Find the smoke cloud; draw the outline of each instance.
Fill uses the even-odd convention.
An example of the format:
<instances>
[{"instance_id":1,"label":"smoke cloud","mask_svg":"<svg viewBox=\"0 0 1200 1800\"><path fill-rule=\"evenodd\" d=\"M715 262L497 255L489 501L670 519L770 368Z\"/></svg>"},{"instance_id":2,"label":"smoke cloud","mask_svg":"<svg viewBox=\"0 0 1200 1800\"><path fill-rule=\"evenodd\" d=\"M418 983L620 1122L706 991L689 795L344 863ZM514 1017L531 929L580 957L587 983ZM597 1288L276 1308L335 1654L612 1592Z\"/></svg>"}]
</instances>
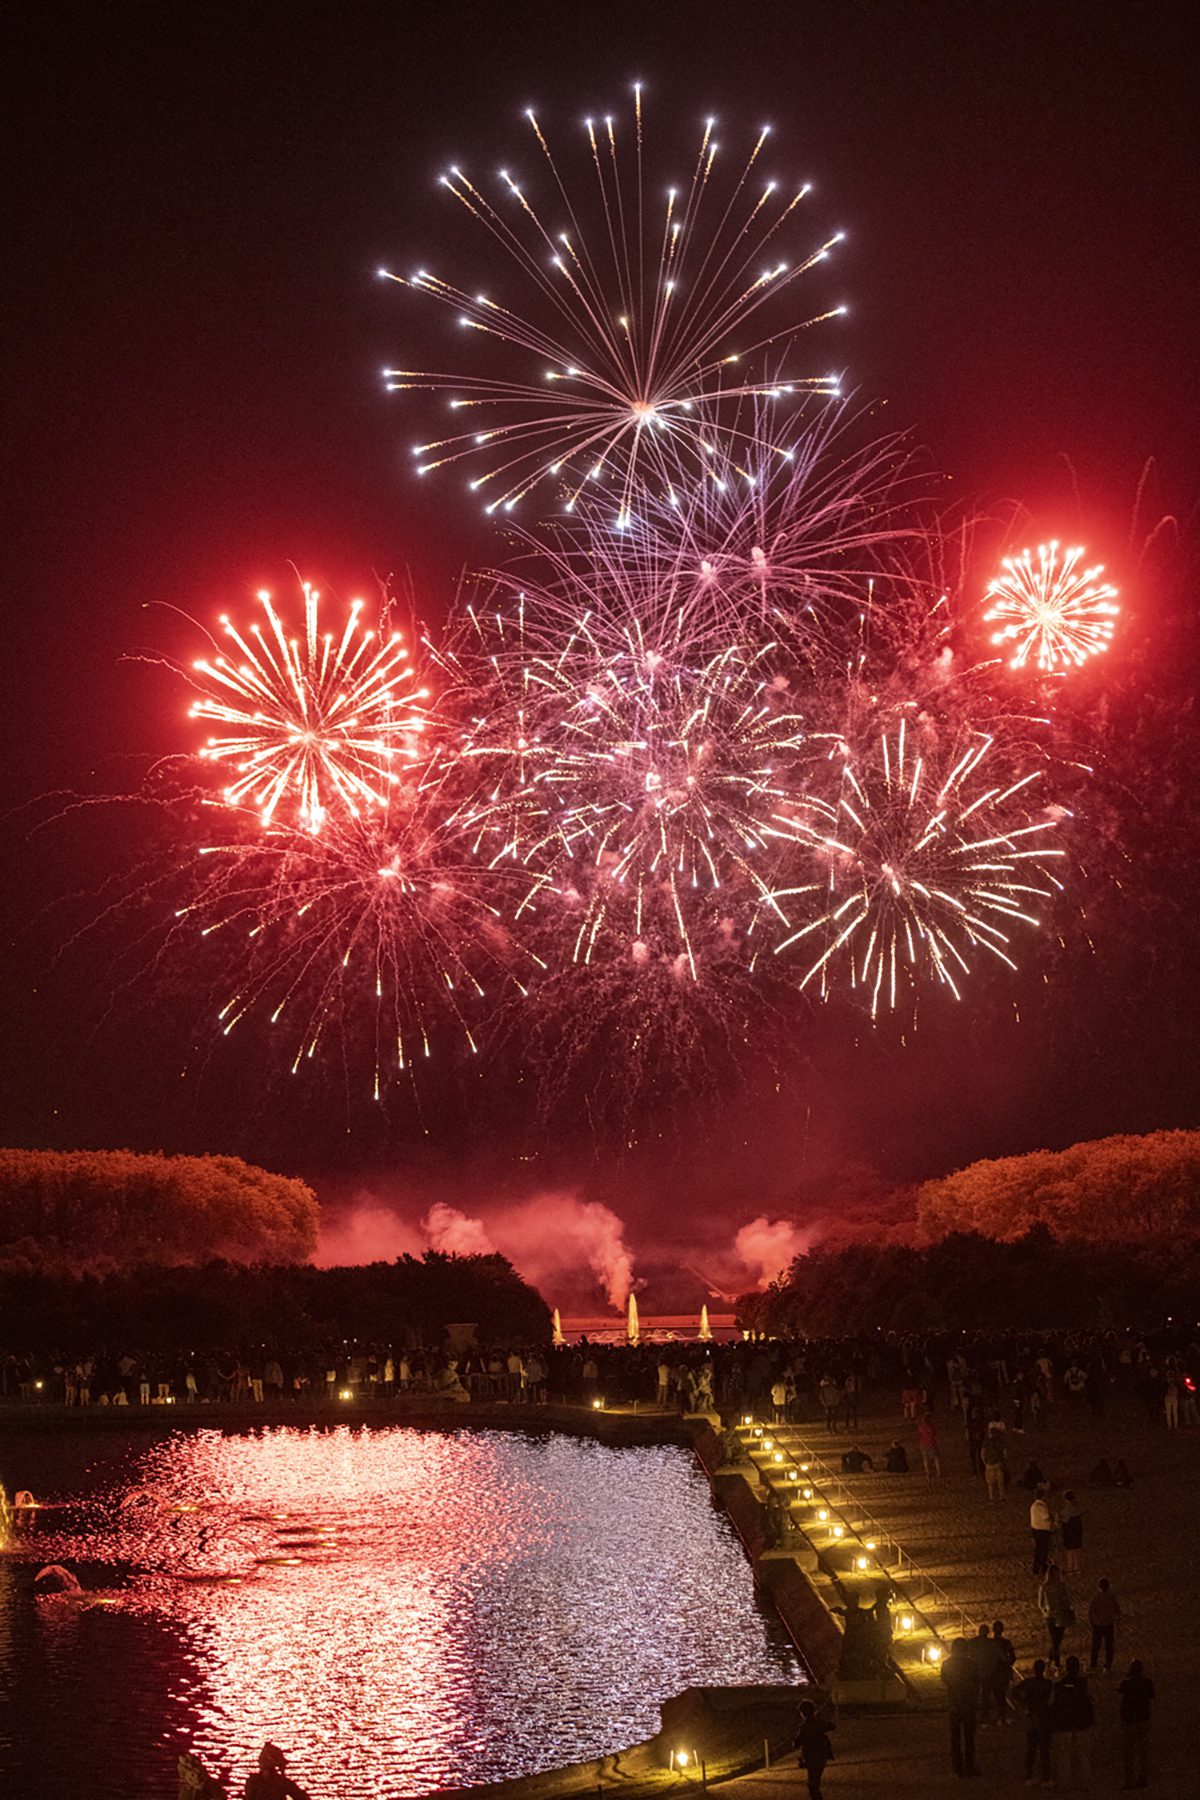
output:
<instances>
[{"instance_id":1,"label":"smoke cloud","mask_svg":"<svg viewBox=\"0 0 1200 1800\"><path fill-rule=\"evenodd\" d=\"M497 1247L490 1238L481 1220L471 1218L459 1209L443 1202L436 1202L429 1210L421 1222L429 1247L440 1252L461 1256L489 1255L495 1253Z\"/></svg>"},{"instance_id":2,"label":"smoke cloud","mask_svg":"<svg viewBox=\"0 0 1200 1800\"><path fill-rule=\"evenodd\" d=\"M762 1214L740 1228L734 1239L734 1253L751 1274L758 1289L763 1291L788 1270L795 1257L806 1253L816 1233L800 1230L793 1221L781 1218L772 1220Z\"/></svg>"},{"instance_id":3,"label":"smoke cloud","mask_svg":"<svg viewBox=\"0 0 1200 1800\"><path fill-rule=\"evenodd\" d=\"M625 1242L623 1221L604 1203L584 1200L571 1190L551 1190L486 1209L487 1217L479 1217L441 1199L428 1205L417 1225L371 1196L361 1196L323 1218L316 1261L320 1267L393 1259L404 1254L420 1256L430 1249L459 1256L501 1254L553 1304L585 1305L598 1287L612 1307L623 1311L634 1283L633 1257Z\"/></svg>"}]
</instances>

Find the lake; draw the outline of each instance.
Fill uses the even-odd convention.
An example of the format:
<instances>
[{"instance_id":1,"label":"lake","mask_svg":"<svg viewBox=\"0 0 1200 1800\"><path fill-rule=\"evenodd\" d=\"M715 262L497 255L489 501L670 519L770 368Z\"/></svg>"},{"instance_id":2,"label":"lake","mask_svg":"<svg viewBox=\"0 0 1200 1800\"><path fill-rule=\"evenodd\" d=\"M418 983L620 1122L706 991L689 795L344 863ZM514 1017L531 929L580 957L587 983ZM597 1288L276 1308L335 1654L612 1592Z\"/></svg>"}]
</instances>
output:
<instances>
[{"instance_id":1,"label":"lake","mask_svg":"<svg viewBox=\"0 0 1200 1800\"><path fill-rule=\"evenodd\" d=\"M354 1427L179 1431L149 1442L143 1433L81 1427L75 1433L6 1431L0 1439L0 1481L33 1491L40 1510L18 1517L0 1563L0 1790L28 1799L175 1800L175 1756L189 1747L238 1794L264 1740L284 1746L293 1776L318 1800L418 1794L556 1767L627 1746L657 1730L659 1701L691 1685L797 1681L803 1669L777 1621L757 1604L746 1556L689 1452L677 1447L613 1448L559 1434ZM83 1583L83 1599L34 1593L36 1571L60 1562Z\"/></svg>"}]
</instances>

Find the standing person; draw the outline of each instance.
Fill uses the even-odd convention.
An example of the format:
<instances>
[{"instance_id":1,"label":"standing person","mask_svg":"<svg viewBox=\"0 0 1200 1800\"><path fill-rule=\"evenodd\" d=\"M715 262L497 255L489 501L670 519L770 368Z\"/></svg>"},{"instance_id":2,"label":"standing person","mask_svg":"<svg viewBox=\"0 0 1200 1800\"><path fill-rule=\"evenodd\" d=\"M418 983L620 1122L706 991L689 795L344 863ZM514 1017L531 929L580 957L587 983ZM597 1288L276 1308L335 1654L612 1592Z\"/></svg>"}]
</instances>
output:
<instances>
[{"instance_id":1,"label":"standing person","mask_svg":"<svg viewBox=\"0 0 1200 1800\"><path fill-rule=\"evenodd\" d=\"M989 1433L982 1444L980 1452L986 1484L988 1504L1003 1503L1005 1496L1006 1479L1005 1450L1002 1437L996 1434Z\"/></svg>"},{"instance_id":2,"label":"standing person","mask_svg":"<svg viewBox=\"0 0 1200 1800\"><path fill-rule=\"evenodd\" d=\"M1090 1670L1096 1671L1102 1649L1104 1653L1104 1674L1111 1673L1114 1651L1115 1627L1120 1617L1120 1606L1116 1595L1112 1593L1109 1578L1100 1578L1096 1592L1089 1602L1088 1616L1091 1632Z\"/></svg>"},{"instance_id":3,"label":"standing person","mask_svg":"<svg viewBox=\"0 0 1200 1800\"><path fill-rule=\"evenodd\" d=\"M1016 1657L1014 1646L1005 1634L1003 1621L994 1620L991 1629L992 1652L990 1674L991 1690L982 1694L982 1717L986 1721L994 1708L998 1725L1007 1726L1010 1721L1009 1693Z\"/></svg>"},{"instance_id":4,"label":"standing person","mask_svg":"<svg viewBox=\"0 0 1200 1800\"><path fill-rule=\"evenodd\" d=\"M942 1472L937 1437L932 1415L927 1411L918 1424L917 1431L918 1444L927 1478L940 1477Z\"/></svg>"},{"instance_id":5,"label":"standing person","mask_svg":"<svg viewBox=\"0 0 1200 1800\"><path fill-rule=\"evenodd\" d=\"M1061 1668L1061 1648L1066 1629L1075 1619L1070 1593L1063 1581L1058 1565L1050 1564L1038 1592L1038 1606L1046 1621L1050 1644L1049 1660L1057 1670Z\"/></svg>"},{"instance_id":6,"label":"standing person","mask_svg":"<svg viewBox=\"0 0 1200 1800\"><path fill-rule=\"evenodd\" d=\"M268 1742L259 1753L257 1772L248 1777L245 1786L245 1800L308 1800L307 1793L286 1775L286 1755L278 1746Z\"/></svg>"},{"instance_id":7,"label":"standing person","mask_svg":"<svg viewBox=\"0 0 1200 1800\"><path fill-rule=\"evenodd\" d=\"M1091 1733L1095 1723L1094 1707L1088 1691L1087 1678L1081 1671L1079 1658L1072 1655L1067 1658L1065 1672L1055 1684L1051 1718L1054 1733L1065 1742L1067 1750L1066 1785L1086 1787L1089 1783L1091 1767Z\"/></svg>"},{"instance_id":8,"label":"standing person","mask_svg":"<svg viewBox=\"0 0 1200 1800\"><path fill-rule=\"evenodd\" d=\"M858 1429L858 1418L860 1384L857 1373L852 1369L846 1375L843 1385L842 1403L844 1426L847 1431Z\"/></svg>"},{"instance_id":9,"label":"standing person","mask_svg":"<svg viewBox=\"0 0 1200 1800\"><path fill-rule=\"evenodd\" d=\"M1014 1702L1026 1716L1026 1737L1024 1767L1026 1785L1032 1785L1035 1778L1035 1765L1038 1778L1044 1787L1053 1787L1051 1756L1052 1716L1055 1684L1047 1677L1045 1660L1039 1658L1034 1662L1032 1673L1018 1684L1013 1693Z\"/></svg>"},{"instance_id":10,"label":"standing person","mask_svg":"<svg viewBox=\"0 0 1200 1800\"><path fill-rule=\"evenodd\" d=\"M806 1771L809 1800L822 1800L821 1784L824 1770L833 1755L828 1733L830 1728L818 1717L815 1703L805 1700L799 1706L800 1721L796 1741L801 1763Z\"/></svg>"},{"instance_id":11,"label":"standing person","mask_svg":"<svg viewBox=\"0 0 1200 1800\"><path fill-rule=\"evenodd\" d=\"M656 1403L659 1410L666 1410L669 1403L671 1375L671 1367L664 1354L657 1364L657 1380Z\"/></svg>"},{"instance_id":12,"label":"standing person","mask_svg":"<svg viewBox=\"0 0 1200 1800\"><path fill-rule=\"evenodd\" d=\"M835 1434L837 1427L837 1416L842 1397L841 1386L827 1373L821 1380L819 1386L819 1397L824 1413L825 1429L828 1434Z\"/></svg>"},{"instance_id":13,"label":"standing person","mask_svg":"<svg viewBox=\"0 0 1200 1800\"><path fill-rule=\"evenodd\" d=\"M780 1426L786 1422L787 1401L787 1384L781 1373L773 1382L770 1390L773 1414L773 1421L776 1426Z\"/></svg>"},{"instance_id":14,"label":"standing person","mask_svg":"<svg viewBox=\"0 0 1200 1800\"><path fill-rule=\"evenodd\" d=\"M1073 1490L1065 1490L1063 1497L1063 1504L1060 1516L1060 1525L1064 1572L1070 1574L1078 1574L1081 1568L1080 1557L1084 1536L1084 1518Z\"/></svg>"},{"instance_id":15,"label":"standing person","mask_svg":"<svg viewBox=\"0 0 1200 1800\"><path fill-rule=\"evenodd\" d=\"M1044 1576L1049 1564L1049 1558L1053 1529L1053 1515L1050 1508L1046 1486L1042 1483L1038 1485L1030 1509L1029 1519L1033 1546L1032 1572L1036 1579Z\"/></svg>"},{"instance_id":16,"label":"standing person","mask_svg":"<svg viewBox=\"0 0 1200 1800\"><path fill-rule=\"evenodd\" d=\"M1153 1681L1146 1677L1140 1659L1130 1663L1127 1675L1119 1684L1123 1779L1125 1790L1145 1788L1148 1784L1150 1721L1155 1694Z\"/></svg>"},{"instance_id":17,"label":"standing person","mask_svg":"<svg viewBox=\"0 0 1200 1800\"><path fill-rule=\"evenodd\" d=\"M950 1763L955 1774L961 1777L973 1777L975 1773L975 1739L978 1690L978 1662L972 1641L960 1637L950 1646L950 1651L941 1668L941 1679L946 1688L949 1702Z\"/></svg>"}]
</instances>

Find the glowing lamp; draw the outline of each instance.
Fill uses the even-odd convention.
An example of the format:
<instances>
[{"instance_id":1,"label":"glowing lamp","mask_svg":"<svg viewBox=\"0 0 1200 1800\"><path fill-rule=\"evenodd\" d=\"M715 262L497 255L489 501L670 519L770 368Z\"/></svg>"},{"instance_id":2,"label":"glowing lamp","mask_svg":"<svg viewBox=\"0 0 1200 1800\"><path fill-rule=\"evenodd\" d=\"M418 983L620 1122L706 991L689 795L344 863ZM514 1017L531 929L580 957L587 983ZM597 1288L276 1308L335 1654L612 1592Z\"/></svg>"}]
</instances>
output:
<instances>
[{"instance_id":1,"label":"glowing lamp","mask_svg":"<svg viewBox=\"0 0 1200 1800\"><path fill-rule=\"evenodd\" d=\"M832 1528L832 1534L835 1539L841 1539L844 1535L844 1527L840 1525L834 1525Z\"/></svg>"},{"instance_id":2,"label":"glowing lamp","mask_svg":"<svg viewBox=\"0 0 1200 1800\"><path fill-rule=\"evenodd\" d=\"M761 1439L763 1436L763 1430L761 1426L755 1426L753 1434L756 1439Z\"/></svg>"},{"instance_id":3,"label":"glowing lamp","mask_svg":"<svg viewBox=\"0 0 1200 1800\"><path fill-rule=\"evenodd\" d=\"M597 1398L592 1401L592 1409L598 1411L604 1411L604 1400L601 1398Z\"/></svg>"},{"instance_id":4,"label":"glowing lamp","mask_svg":"<svg viewBox=\"0 0 1200 1800\"><path fill-rule=\"evenodd\" d=\"M811 1465L808 1461L802 1461L799 1466L802 1472L809 1473Z\"/></svg>"},{"instance_id":5,"label":"glowing lamp","mask_svg":"<svg viewBox=\"0 0 1200 1800\"><path fill-rule=\"evenodd\" d=\"M902 1632L906 1634L911 1633L914 1628L914 1618L912 1614L906 1613L900 1616L899 1624Z\"/></svg>"},{"instance_id":6,"label":"glowing lamp","mask_svg":"<svg viewBox=\"0 0 1200 1800\"><path fill-rule=\"evenodd\" d=\"M803 1498L808 1501L812 1500L814 1496L814 1491L810 1486L806 1486L803 1490Z\"/></svg>"},{"instance_id":7,"label":"glowing lamp","mask_svg":"<svg viewBox=\"0 0 1200 1800\"><path fill-rule=\"evenodd\" d=\"M742 1416L741 1423L744 1427L750 1427L754 1424L753 1414L747 1414Z\"/></svg>"},{"instance_id":8,"label":"glowing lamp","mask_svg":"<svg viewBox=\"0 0 1200 1800\"><path fill-rule=\"evenodd\" d=\"M822 1507L817 1510L817 1519L822 1522L827 1522L829 1518L829 1514L828 1509Z\"/></svg>"},{"instance_id":9,"label":"glowing lamp","mask_svg":"<svg viewBox=\"0 0 1200 1800\"><path fill-rule=\"evenodd\" d=\"M869 1566L869 1558L863 1554L855 1558L855 1568L861 1571L867 1570Z\"/></svg>"},{"instance_id":10,"label":"glowing lamp","mask_svg":"<svg viewBox=\"0 0 1200 1800\"><path fill-rule=\"evenodd\" d=\"M941 1661L942 1655L941 1646L935 1643L926 1646L923 1652L923 1659L929 1663L936 1665Z\"/></svg>"},{"instance_id":11,"label":"glowing lamp","mask_svg":"<svg viewBox=\"0 0 1200 1800\"><path fill-rule=\"evenodd\" d=\"M676 1766L682 1769L687 1766L689 1758L689 1753L685 1750L678 1750L674 1752L674 1761Z\"/></svg>"},{"instance_id":12,"label":"glowing lamp","mask_svg":"<svg viewBox=\"0 0 1200 1800\"><path fill-rule=\"evenodd\" d=\"M773 1462L776 1464L782 1464L783 1460L784 1460L783 1453L779 1451L775 1451L773 1457Z\"/></svg>"},{"instance_id":13,"label":"glowing lamp","mask_svg":"<svg viewBox=\"0 0 1200 1800\"><path fill-rule=\"evenodd\" d=\"M37 1390L42 1390L44 1386L44 1382L41 1380L36 1380L34 1385Z\"/></svg>"},{"instance_id":14,"label":"glowing lamp","mask_svg":"<svg viewBox=\"0 0 1200 1800\"><path fill-rule=\"evenodd\" d=\"M865 1545L866 1551L873 1552L877 1549L877 1543L873 1540L866 1540Z\"/></svg>"},{"instance_id":15,"label":"glowing lamp","mask_svg":"<svg viewBox=\"0 0 1200 1800\"><path fill-rule=\"evenodd\" d=\"M774 1448L774 1440L769 1437L764 1437L762 1445L763 1449L769 1451Z\"/></svg>"},{"instance_id":16,"label":"glowing lamp","mask_svg":"<svg viewBox=\"0 0 1200 1800\"><path fill-rule=\"evenodd\" d=\"M798 1472L794 1469L788 1471L788 1480L791 1482L798 1482L799 1477Z\"/></svg>"},{"instance_id":17,"label":"glowing lamp","mask_svg":"<svg viewBox=\"0 0 1200 1800\"><path fill-rule=\"evenodd\" d=\"M352 1399L352 1390L346 1387L339 1390L339 1399L343 1401L348 1401Z\"/></svg>"}]
</instances>

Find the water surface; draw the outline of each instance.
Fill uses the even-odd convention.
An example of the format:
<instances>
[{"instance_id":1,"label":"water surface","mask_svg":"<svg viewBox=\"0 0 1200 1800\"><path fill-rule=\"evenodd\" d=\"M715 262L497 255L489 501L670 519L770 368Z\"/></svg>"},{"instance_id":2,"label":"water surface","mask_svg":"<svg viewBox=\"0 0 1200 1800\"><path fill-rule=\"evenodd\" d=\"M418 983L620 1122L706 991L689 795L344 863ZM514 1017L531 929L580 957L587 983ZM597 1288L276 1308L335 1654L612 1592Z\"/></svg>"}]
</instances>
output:
<instances>
[{"instance_id":1,"label":"water surface","mask_svg":"<svg viewBox=\"0 0 1200 1800\"><path fill-rule=\"evenodd\" d=\"M0 1442L0 1478L50 1503L17 1529L0 1563L0 1789L28 1800L142 1800L174 1794L174 1756L190 1746L237 1791L267 1737L284 1746L314 1800L417 1794L529 1772L619 1749L657 1730L659 1700L688 1686L799 1679L799 1666L778 1625L757 1607L746 1557L689 1454L676 1447L614 1449L555 1434L336 1428L179 1432L160 1441L83 1427L77 1434L6 1435ZM35 1596L32 1576L49 1561L74 1569L88 1593L84 1601Z\"/></svg>"}]
</instances>

